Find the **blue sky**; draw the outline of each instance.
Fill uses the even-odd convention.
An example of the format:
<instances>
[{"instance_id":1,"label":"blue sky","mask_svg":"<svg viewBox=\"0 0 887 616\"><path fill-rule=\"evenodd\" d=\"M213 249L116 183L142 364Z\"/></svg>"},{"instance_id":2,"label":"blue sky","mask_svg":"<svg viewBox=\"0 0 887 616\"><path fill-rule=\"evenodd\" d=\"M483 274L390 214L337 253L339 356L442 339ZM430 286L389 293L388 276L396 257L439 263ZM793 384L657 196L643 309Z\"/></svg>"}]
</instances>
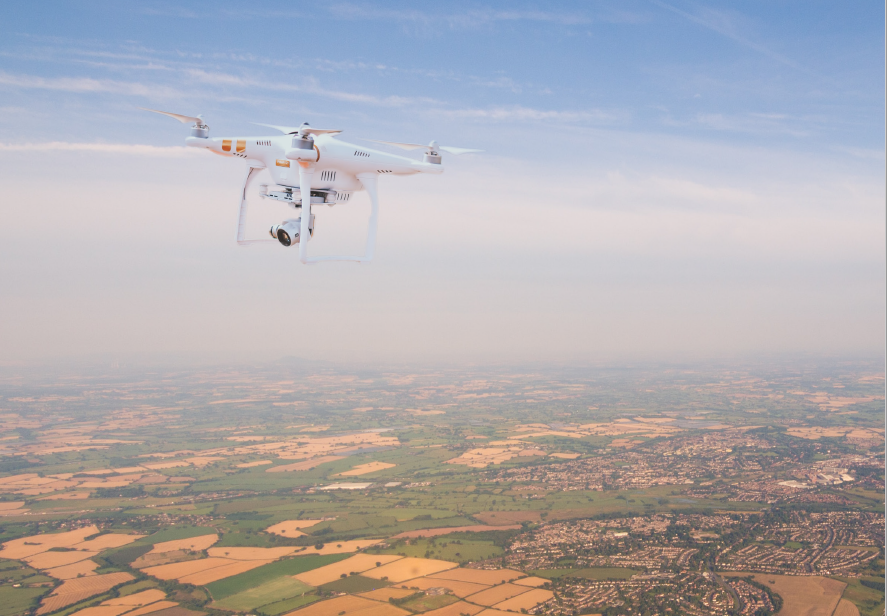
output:
<instances>
[{"instance_id":1,"label":"blue sky","mask_svg":"<svg viewBox=\"0 0 887 616\"><path fill-rule=\"evenodd\" d=\"M318 327L288 354L336 359L563 359L729 355L737 353L879 353L884 335L884 5L876 2L651 2L484 3L350 2L290 3L55 2L8 7L0 24L0 174L6 187L0 268L8 294L0 336L3 361L88 353L268 357L262 326L286 321L292 309L311 310ZM141 106L206 116L214 136L258 134L249 121L345 129L342 137L442 143L484 149L486 154L448 160L449 172L439 179L418 178L384 183L379 258L371 267L301 267L283 249L244 253L229 245L241 168L235 161L194 157L181 150L182 126L136 109ZM319 249L359 238L364 214L335 211L318 237ZM540 193L547 204L542 238L533 222ZM35 241L34 229L58 228L53 241Z\"/></svg>"},{"instance_id":2,"label":"blue sky","mask_svg":"<svg viewBox=\"0 0 887 616\"><path fill-rule=\"evenodd\" d=\"M142 138L153 133L153 118L131 118L108 107L113 101L121 110L144 101L197 108L224 129L250 118L294 122L308 117L367 131L397 128L412 133L427 125L469 138L473 126L520 124L544 130L546 124L599 127L811 148L832 147L883 148L883 4L868 1L846 5L822 2L672 3L650 2L499 3L446 3L429 7L417 2L359 3L260 3L257 9L240 3L66 2L7 10L3 25L3 77L8 107L22 106L51 116L66 112L77 115L77 123L40 122L41 127L16 122L8 129L16 137L51 136L107 139L139 133ZM56 92L50 106L42 93Z\"/></svg>"}]
</instances>

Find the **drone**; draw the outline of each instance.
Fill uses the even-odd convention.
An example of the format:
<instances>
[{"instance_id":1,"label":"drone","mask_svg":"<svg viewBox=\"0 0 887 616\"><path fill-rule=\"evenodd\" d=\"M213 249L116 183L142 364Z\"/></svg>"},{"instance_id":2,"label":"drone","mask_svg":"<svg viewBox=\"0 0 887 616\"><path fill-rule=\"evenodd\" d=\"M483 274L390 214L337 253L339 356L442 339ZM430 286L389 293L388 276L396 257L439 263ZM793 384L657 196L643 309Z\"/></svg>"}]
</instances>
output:
<instances>
[{"instance_id":1,"label":"drone","mask_svg":"<svg viewBox=\"0 0 887 616\"><path fill-rule=\"evenodd\" d=\"M282 135L252 137L210 138L208 126L201 115L195 117L151 109L141 109L168 116L191 126L190 136L185 139L186 146L206 149L220 155L245 159L250 162L242 187L236 238L238 246L277 242L286 247L299 246L300 261L305 264L332 261L370 262L374 255L378 222L378 178L384 175L441 174L444 170L441 153L462 154L483 151L474 149L440 146L434 141L426 145L385 141L367 140L407 150L426 149L422 161L396 155L341 141L335 137L341 130L317 129L305 123L298 127L256 124L279 131ZM371 207L365 251L362 256L308 256L308 243L313 236L315 217L312 213L312 206L333 205L350 202L353 194L365 190L369 196ZM271 226L269 239L245 239L245 226L248 208L247 191L261 171L267 169L275 185L271 191L268 184L260 185L259 197L282 202L296 210L294 217Z\"/></svg>"}]
</instances>

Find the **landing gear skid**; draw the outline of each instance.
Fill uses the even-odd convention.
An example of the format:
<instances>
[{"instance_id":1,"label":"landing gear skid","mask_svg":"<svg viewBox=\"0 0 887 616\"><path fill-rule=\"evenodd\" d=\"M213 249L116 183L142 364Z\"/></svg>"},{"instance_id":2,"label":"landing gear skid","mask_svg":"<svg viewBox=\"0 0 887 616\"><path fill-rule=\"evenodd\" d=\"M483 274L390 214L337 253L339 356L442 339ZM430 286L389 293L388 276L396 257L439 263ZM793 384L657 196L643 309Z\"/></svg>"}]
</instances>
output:
<instances>
[{"instance_id":1,"label":"landing gear skid","mask_svg":"<svg viewBox=\"0 0 887 616\"><path fill-rule=\"evenodd\" d=\"M239 246L248 246L256 244L273 243L277 241L273 239L257 239L247 240L244 238L245 234L245 226L248 208L247 195L247 191L256 177L265 167L251 166L248 171L243 183L236 236L236 241Z\"/></svg>"}]
</instances>

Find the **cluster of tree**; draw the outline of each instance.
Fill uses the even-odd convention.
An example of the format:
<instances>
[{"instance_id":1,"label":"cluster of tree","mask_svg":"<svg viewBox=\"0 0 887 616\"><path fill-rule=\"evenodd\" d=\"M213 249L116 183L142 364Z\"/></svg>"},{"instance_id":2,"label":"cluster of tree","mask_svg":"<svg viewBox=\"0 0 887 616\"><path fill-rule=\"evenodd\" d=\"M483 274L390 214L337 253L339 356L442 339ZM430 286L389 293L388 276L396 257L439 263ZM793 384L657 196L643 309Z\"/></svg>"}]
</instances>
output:
<instances>
[{"instance_id":1,"label":"cluster of tree","mask_svg":"<svg viewBox=\"0 0 887 616\"><path fill-rule=\"evenodd\" d=\"M390 603L397 606L403 605L409 602L422 597L426 594L422 591L420 591L398 598L392 597L388 598Z\"/></svg>"},{"instance_id":2,"label":"cluster of tree","mask_svg":"<svg viewBox=\"0 0 887 616\"><path fill-rule=\"evenodd\" d=\"M135 498L146 495L143 485L131 485L126 487L104 488L97 488L94 493L95 498Z\"/></svg>"},{"instance_id":3,"label":"cluster of tree","mask_svg":"<svg viewBox=\"0 0 887 616\"><path fill-rule=\"evenodd\" d=\"M0 473L9 473L31 467L37 464L28 461L20 456L4 456L0 458Z\"/></svg>"}]
</instances>

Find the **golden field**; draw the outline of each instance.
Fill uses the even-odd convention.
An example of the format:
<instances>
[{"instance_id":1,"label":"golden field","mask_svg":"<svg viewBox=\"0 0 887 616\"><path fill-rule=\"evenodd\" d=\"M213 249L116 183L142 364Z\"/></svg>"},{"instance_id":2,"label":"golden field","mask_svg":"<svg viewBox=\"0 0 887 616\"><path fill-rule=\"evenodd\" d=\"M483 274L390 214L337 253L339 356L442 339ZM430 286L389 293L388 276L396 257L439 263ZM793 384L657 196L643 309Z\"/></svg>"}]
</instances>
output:
<instances>
[{"instance_id":1,"label":"golden field","mask_svg":"<svg viewBox=\"0 0 887 616\"><path fill-rule=\"evenodd\" d=\"M363 573L364 575L376 579L386 577L389 581L397 583L438 572L457 567L456 563L440 560L406 557Z\"/></svg>"},{"instance_id":2,"label":"golden field","mask_svg":"<svg viewBox=\"0 0 887 616\"><path fill-rule=\"evenodd\" d=\"M265 532L290 537L296 537L304 535L301 530L315 525L323 520L288 520L271 526L265 529Z\"/></svg>"}]
</instances>

